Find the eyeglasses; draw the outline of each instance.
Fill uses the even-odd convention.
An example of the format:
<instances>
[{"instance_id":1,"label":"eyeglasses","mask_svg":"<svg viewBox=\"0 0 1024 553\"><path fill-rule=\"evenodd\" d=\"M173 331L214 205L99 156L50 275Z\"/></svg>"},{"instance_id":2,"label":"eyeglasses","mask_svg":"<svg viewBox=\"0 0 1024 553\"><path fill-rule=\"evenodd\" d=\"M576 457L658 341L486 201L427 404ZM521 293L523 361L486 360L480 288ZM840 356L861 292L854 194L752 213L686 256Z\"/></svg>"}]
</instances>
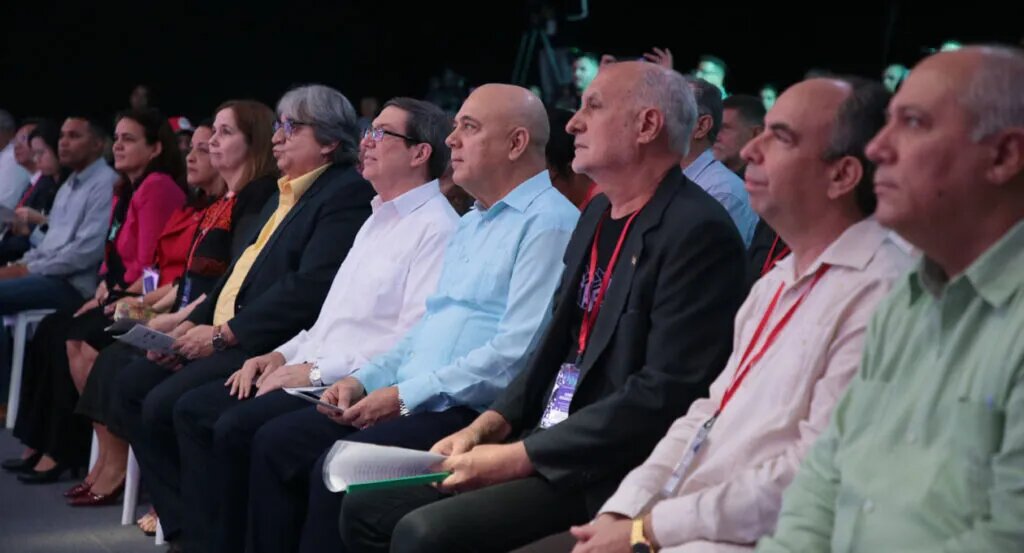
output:
<instances>
[{"instance_id":1,"label":"eyeglasses","mask_svg":"<svg viewBox=\"0 0 1024 553\"><path fill-rule=\"evenodd\" d=\"M273 132L276 134L282 127L286 137L291 137L296 130L296 127L301 126L311 126L311 123L286 118L283 123L276 119L273 124Z\"/></svg>"},{"instance_id":2,"label":"eyeglasses","mask_svg":"<svg viewBox=\"0 0 1024 553\"><path fill-rule=\"evenodd\" d=\"M421 141L406 135L390 131L377 127L372 127L363 132L363 140L371 136L374 142L379 142L383 140L384 135L389 135L394 137L401 138L412 143L420 143Z\"/></svg>"}]
</instances>

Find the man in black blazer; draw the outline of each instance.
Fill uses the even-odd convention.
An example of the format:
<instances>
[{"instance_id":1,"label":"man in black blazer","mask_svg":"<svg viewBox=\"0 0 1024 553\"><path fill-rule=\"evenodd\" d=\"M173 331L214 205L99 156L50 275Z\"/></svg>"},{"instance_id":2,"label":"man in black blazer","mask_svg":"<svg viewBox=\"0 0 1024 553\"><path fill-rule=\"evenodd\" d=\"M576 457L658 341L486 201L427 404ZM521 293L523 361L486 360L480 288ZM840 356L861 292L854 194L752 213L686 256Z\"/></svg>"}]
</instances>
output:
<instances>
[{"instance_id":1,"label":"man in black blazer","mask_svg":"<svg viewBox=\"0 0 1024 553\"><path fill-rule=\"evenodd\" d=\"M155 355L123 370L114 386L116 412L138 459L166 537L174 541L180 529L181 506L179 489L180 465L172 414L175 403L186 391L215 380L223 380L252 356L266 353L314 323L334 276L369 213L374 190L356 171L356 118L353 108L341 93L326 87L314 85L291 90L278 105L279 119L273 136L275 157L284 176L279 181L280 194L270 200L261 215L265 222L208 296L174 332L178 354L172 358Z\"/></svg>"},{"instance_id":2,"label":"man in black blazer","mask_svg":"<svg viewBox=\"0 0 1024 553\"><path fill-rule=\"evenodd\" d=\"M724 208L677 169L697 114L692 94L680 74L653 64L626 62L604 67L584 95L582 107L566 127L575 137L576 155L572 168L593 178L603 193L587 206L564 254L565 269L551 325L529 365L489 409L468 427L434 445L433 451L449 456L438 468L453 473L437 487L368 491L346 497L340 522L342 537L350 551L507 551L589 520L629 470L644 460L675 418L705 392L731 351L732 319L745 294L745 255L742 241Z\"/></svg>"}]
</instances>

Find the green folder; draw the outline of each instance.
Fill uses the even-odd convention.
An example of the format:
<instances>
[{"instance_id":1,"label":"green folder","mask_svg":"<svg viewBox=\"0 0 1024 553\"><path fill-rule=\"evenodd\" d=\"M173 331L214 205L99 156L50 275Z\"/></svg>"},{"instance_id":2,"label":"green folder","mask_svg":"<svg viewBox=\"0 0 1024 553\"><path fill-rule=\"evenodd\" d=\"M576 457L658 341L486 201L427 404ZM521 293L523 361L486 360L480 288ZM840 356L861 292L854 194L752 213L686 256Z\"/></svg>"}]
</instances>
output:
<instances>
[{"instance_id":1,"label":"green folder","mask_svg":"<svg viewBox=\"0 0 1024 553\"><path fill-rule=\"evenodd\" d=\"M368 490L412 486L428 484L443 481L452 473L448 472L439 472L428 474L420 475L383 480L372 481L348 485L346 491L350 493Z\"/></svg>"}]
</instances>

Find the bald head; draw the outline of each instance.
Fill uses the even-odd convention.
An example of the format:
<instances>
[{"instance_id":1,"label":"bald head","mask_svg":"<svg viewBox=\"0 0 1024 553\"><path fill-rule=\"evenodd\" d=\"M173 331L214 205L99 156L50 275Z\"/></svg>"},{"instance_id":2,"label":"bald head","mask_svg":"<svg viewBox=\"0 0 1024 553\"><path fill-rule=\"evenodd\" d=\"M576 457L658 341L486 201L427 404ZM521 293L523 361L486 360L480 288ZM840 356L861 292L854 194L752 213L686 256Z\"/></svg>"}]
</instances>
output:
<instances>
[{"instance_id":1,"label":"bald head","mask_svg":"<svg viewBox=\"0 0 1024 553\"><path fill-rule=\"evenodd\" d=\"M492 119L496 125L501 125L510 131L518 127L525 128L529 136L529 146L531 150L544 151L550 136L549 122L543 102L530 90L519 86L504 84L486 84L474 90L466 102L467 106L472 100L474 108L480 110L481 115L485 114Z\"/></svg>"}]
</instances>

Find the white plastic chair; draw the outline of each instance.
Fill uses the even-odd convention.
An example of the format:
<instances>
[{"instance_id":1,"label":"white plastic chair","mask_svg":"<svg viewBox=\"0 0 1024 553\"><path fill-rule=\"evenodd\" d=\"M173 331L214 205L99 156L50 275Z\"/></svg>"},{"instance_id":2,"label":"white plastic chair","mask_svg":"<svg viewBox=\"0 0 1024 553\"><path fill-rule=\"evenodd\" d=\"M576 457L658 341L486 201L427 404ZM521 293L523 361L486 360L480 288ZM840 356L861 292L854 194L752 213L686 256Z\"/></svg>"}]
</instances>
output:
<instances>
[{"instance_id":1,"label":"white plastic chair","mask_svg":"<svg viewBox=\"0 0 1024 553\"><path fill-rule=\"evenodd\" d=\"M140 469L136 458L132 449L129 448L127 465L127 469L123 502L121 525L127 525L133 524L137 507L140 477Z\"/></svg>"},{"instance_id":2,"label":"white plastic chair","mask_svg":"<svg viewBox=\"0 0 1024 553\"><path fill-rule=\"evenodd\" d=\"M90 454L90 458L88 468L89 472L91 472L95 465L98 459L99 451L99 446L96 432L94 431L92 435L91 449Z\"/></svg>"},{"instance_id":3,"label":"white plastic chair","mask_svg":"<svg viewBox=\"0 0 1024 553\"><path fill-rule=\"evenodd\" d=\"M3 326L13 327L13 350L11 364L11 373L6 421L6 429L13 429L16 423L16 419L19 406L21 384L24 361L25 348L31 329L45 317L56 310L50 309L39 309L19 312L13 315L3 316Z\"/></svg>"}]
</instances>

